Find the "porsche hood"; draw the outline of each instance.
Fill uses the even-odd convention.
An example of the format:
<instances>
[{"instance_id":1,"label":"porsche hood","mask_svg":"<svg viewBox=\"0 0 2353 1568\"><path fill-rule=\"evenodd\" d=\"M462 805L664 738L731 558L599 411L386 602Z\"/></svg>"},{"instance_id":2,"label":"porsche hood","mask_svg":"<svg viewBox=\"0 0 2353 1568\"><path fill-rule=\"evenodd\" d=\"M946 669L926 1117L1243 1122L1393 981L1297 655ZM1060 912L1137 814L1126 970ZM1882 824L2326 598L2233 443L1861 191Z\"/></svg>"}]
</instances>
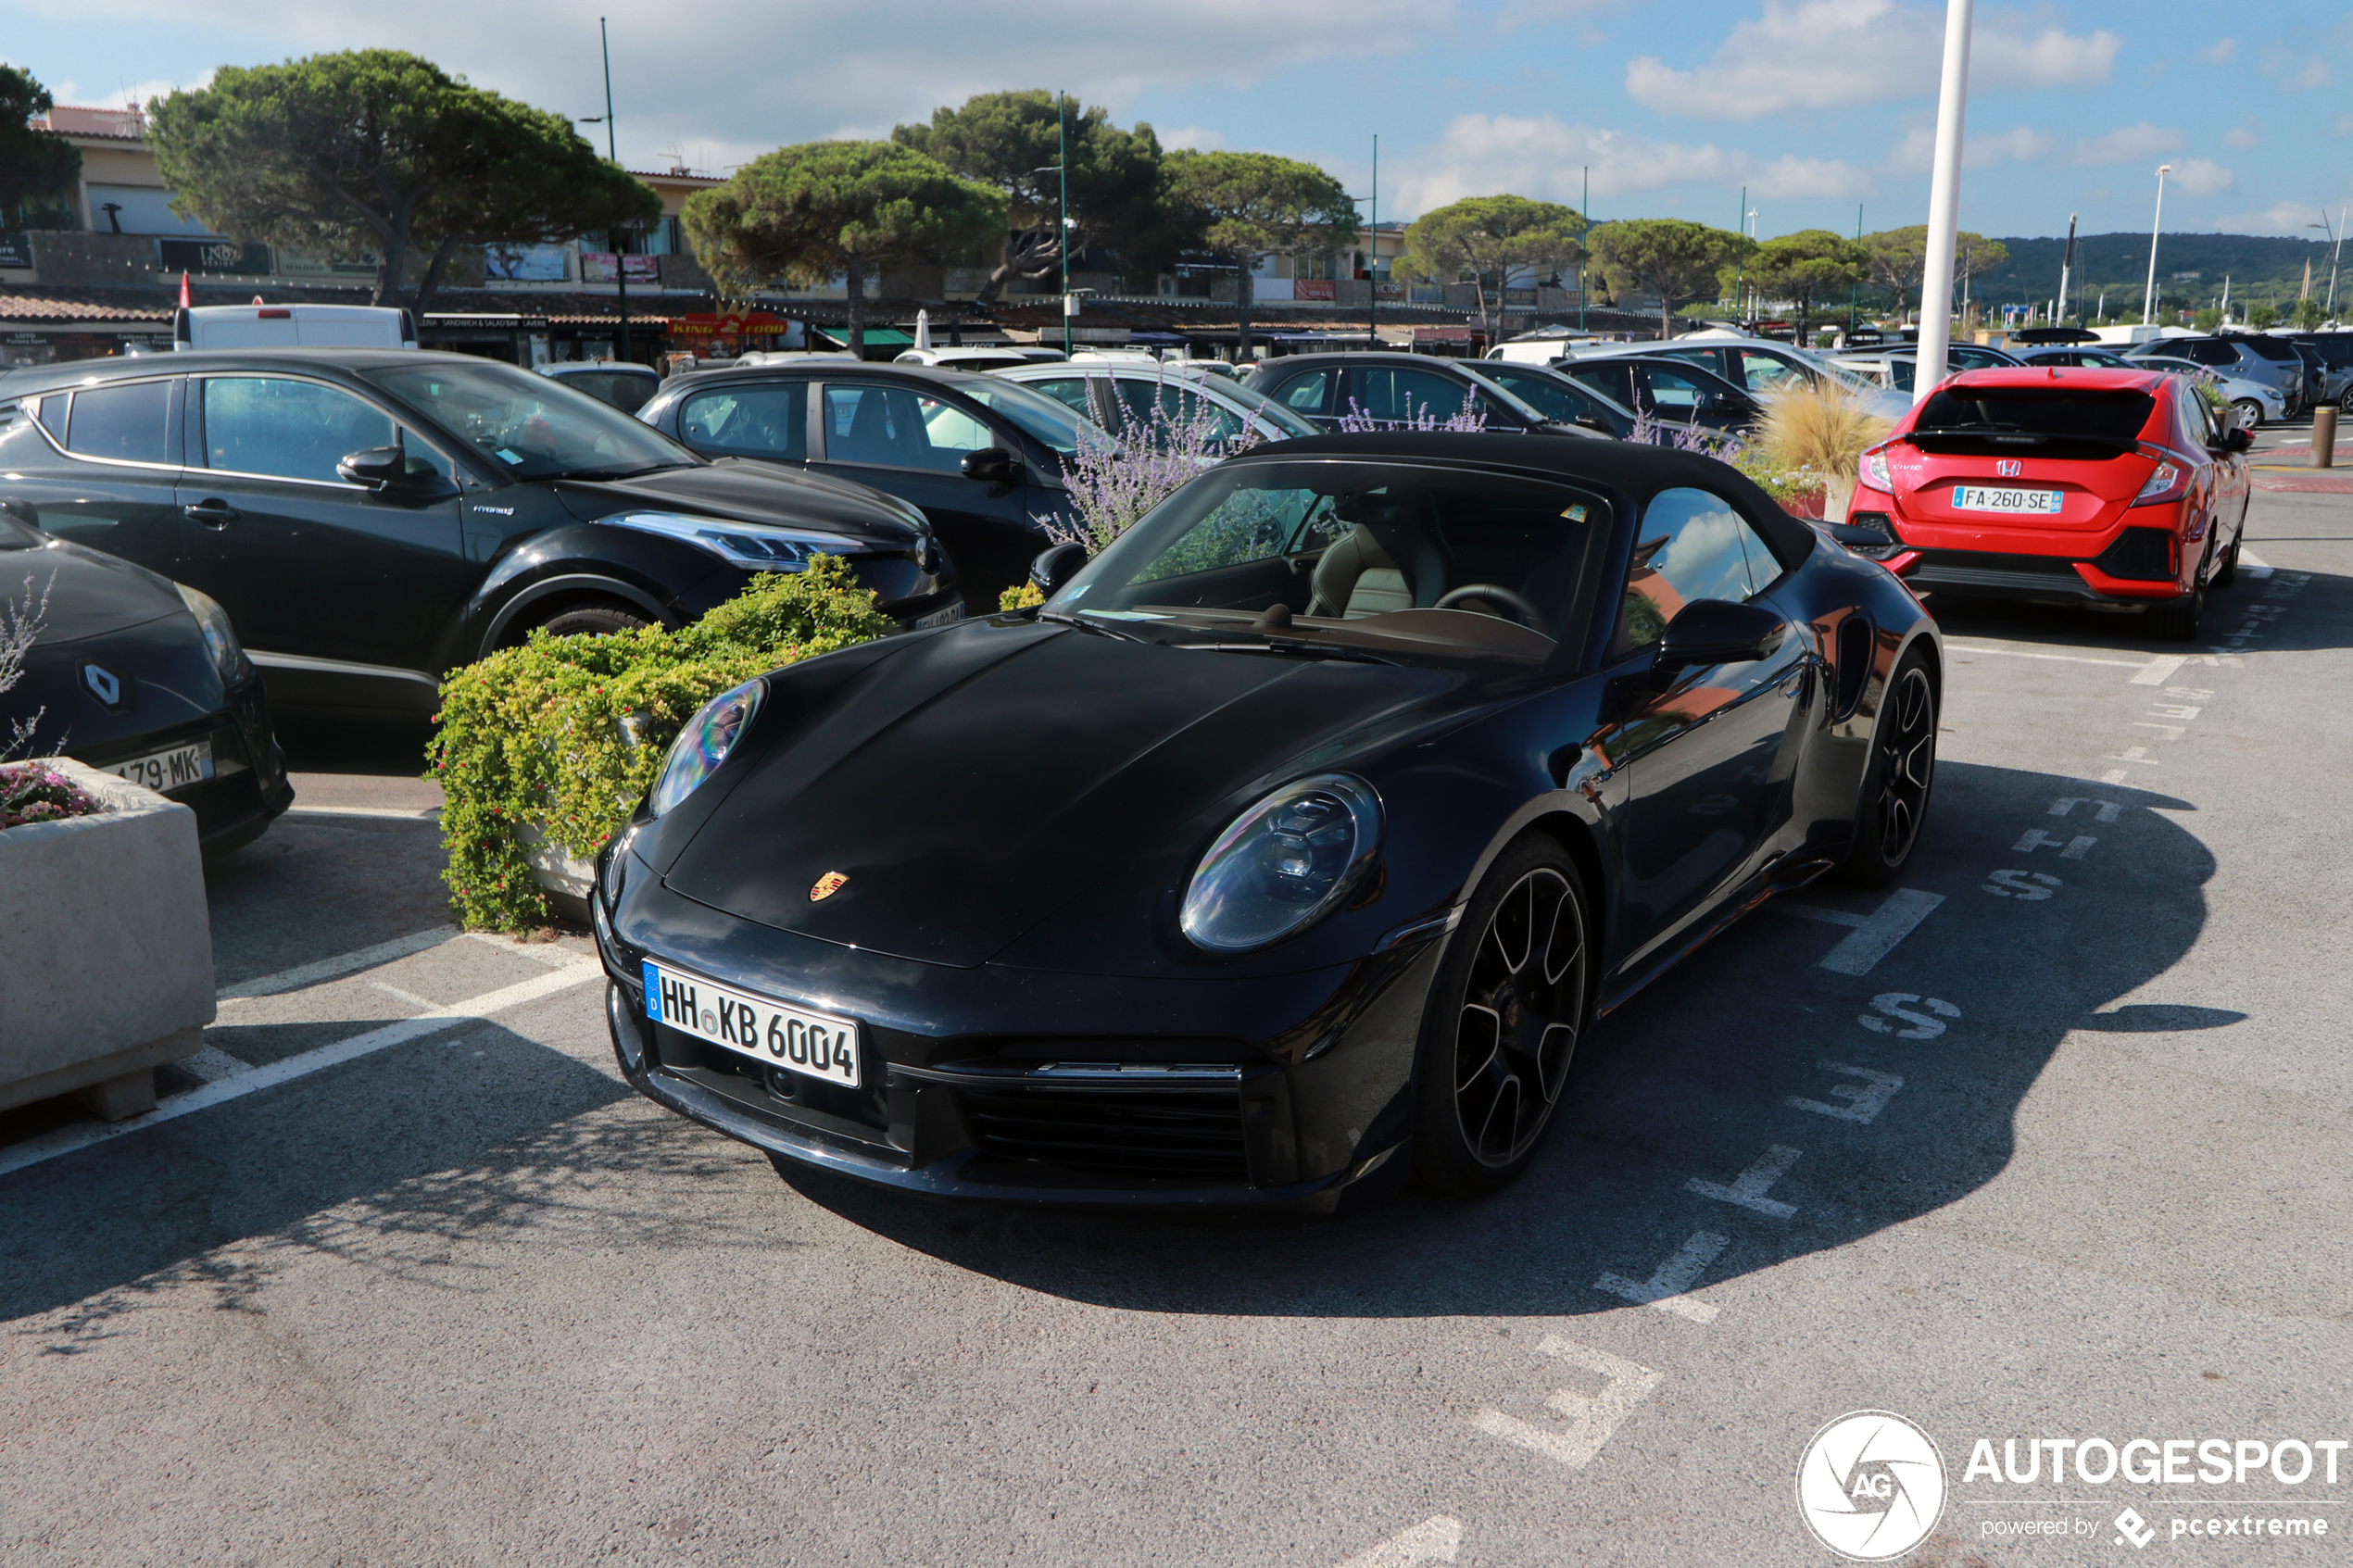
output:
<instances>
[{"instance_id":1,"label":"porsche hood","mask_svg":"<svg viewBox=\"0 0 2353 1568\"><path fill-rule=\"evenodd\" d=\"M820 698L789 670L774 674L753 739L767 746L667 870L665 882L683 896L761 924L922 961L966 967L982 963L1074 898L1112 880L1134 885L1146 910L1163 887L1171 895L1245 791L1278 783L1297 769L1340 766L1381 719L1419 710L1462 683L1448 671L1307 660L1126 642L1060 627L979 621L915 641Z\"/></svg>"}]
</instances>

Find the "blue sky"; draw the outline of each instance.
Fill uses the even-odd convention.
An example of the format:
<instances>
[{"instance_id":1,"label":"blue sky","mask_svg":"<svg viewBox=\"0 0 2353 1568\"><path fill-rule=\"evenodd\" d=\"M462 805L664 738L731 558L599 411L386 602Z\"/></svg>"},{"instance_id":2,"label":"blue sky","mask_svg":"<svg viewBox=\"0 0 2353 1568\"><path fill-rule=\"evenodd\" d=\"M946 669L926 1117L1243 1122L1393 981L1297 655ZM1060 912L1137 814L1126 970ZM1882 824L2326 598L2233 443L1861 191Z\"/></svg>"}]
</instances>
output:
<instances>
[{"instance_id":1,"label":"blue sky","mask_svg":"<svg viewBox=\"0 0 2353 1568\"><path fill-rule=\"evenodd\" d=\"M1381 213L1403 218L1460 196L1506 191L1577 204L1590 166L1594 217L1669 215L1731 226L1745 186L1762 236L1811 226L1881 228L1923 221L1944 4L1909 0L1168 0L1115 6L909 0L704 0L703 5L613 7L614 87L624 161L640 168L682 161L718 172L777 144L876 133L977 91L1061 85L1181 144L1275 151L1320 162L1362 193L1378 132ZM2089 232L2147 228L2157 163L2168 161L2167 229L2296 234L2353 196L2353 6L2312 4L1980 3L1974 37L1963 227L1999 235L2063 233L2070 209ZM69 102L109 103L204 80L210 68L369 44L411 48L481 84L580 116L602 109L595 6L544 0L0 0L0 56L31 69Z\"/></svg>"}]
</instances>

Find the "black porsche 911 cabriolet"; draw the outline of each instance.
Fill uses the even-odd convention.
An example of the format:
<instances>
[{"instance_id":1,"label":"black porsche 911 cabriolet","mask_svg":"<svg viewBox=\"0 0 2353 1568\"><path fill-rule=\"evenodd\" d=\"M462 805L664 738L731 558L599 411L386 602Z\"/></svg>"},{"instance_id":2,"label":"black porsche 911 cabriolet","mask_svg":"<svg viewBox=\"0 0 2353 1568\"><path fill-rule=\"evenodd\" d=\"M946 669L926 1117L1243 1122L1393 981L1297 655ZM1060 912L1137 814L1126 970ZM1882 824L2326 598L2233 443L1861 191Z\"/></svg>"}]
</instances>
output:
<instances>
[{"instance_id":1,"label":"black porsche 911 cabriolet","mask_svg":"<svg viewBox=\"0 0 2353 1568\"><path fill-rule=\"evenodd\" d=\"M1291 440L1209 470L1089 562L1076 546L1040 557L1044 608L858 646L756 679L711 701L680 736L645 805L601 858L594 911L620 1062L643 1094L772 1155L921 1192L1057 1202L1269 1204L1327 1210L1408 1172L1457 1195L1493 1189L1529 1164L1559 1103L1581 1031L1696 945L1768 897L1834 871L1869 884L1900 876L1917 842L1931 787L1943 658L1933 621L1901 583L1711 459L1643 446L1523 435L1389 433Z\"/></svg>"}]
</instances>

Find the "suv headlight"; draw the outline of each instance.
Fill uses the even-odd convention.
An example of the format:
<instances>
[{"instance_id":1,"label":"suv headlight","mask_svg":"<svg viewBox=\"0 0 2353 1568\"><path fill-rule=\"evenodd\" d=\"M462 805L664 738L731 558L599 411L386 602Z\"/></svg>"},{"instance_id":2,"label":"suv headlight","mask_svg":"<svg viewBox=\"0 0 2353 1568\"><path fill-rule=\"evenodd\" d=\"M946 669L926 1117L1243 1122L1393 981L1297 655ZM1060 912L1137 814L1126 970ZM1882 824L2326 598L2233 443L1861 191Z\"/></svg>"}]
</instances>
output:
<instances>
[{"instance_id":1,"label":"suv headlight","mask_svg":"<svg viewBox=\"0 0 2353 1568\"><path fill-rule=\"evenodd\" d=\"M225 609L211 597L184 584L173 584L197 623L213 663L224 685L234 686L251 678L254 670L236 636Z\"/></svg>"},{"instance_id":2,"label":"suv headlight","mask_svg":"<svg viewBox=\"0 0 2353 1568\"><path fill-rule=\"evenodd\" d=\"M754 570L796 572L805 570L811 558L819 554L846 555L855 550L855 542L835 533L657 511L633 511L614 514L597 520L602 523L661 535L700 546L735 564Z\"/></svg>"},{"instance_id":3,"label":"suv headlight","mask_svg":"<svg viewBox=\"0 0 2353 1568\"><path fill-rule=\"evenodd\" d=\"M1301 780L1275 791L1239 816L1214 842L1194 872L1181 905L1180 923L1189 940L1214 952L1239 953L1269 946L1305 929L1343 901L1378 854L1382 817L1378 797L1366 782L1343 774L1323 774Z\"/></svg>"},{"instance_id":4,"label":"suv headlight","mask_svg":"<svg viewBox=\"0 0 2353 1568\"><path fill-rule=\"evenodd\" d=\"M756 678L712 698L692 717L673 744L649 794L648 809L657 817L676 806L717 770L742 737L764 694L764 682Z\"/></svg>"}]
</instances>

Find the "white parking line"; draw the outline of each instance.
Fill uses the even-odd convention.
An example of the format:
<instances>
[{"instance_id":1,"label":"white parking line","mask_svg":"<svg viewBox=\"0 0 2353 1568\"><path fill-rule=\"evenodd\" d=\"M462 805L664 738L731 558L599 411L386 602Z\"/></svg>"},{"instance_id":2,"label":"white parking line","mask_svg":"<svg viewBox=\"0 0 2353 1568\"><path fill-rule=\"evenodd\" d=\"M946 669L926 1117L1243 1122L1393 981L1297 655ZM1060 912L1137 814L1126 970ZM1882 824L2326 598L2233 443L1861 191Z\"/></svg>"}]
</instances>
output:
<instances>
[{"instance_id":1,"label":"white parking line","mask_svg":"<svg viewBox=\"0 0 2353 1568\"><path fill-rule=\"evenodd\" d=\"M1342 1563L1340 1568L1417 1568L1424 1563L1454 1563L1462 1537L1462 1522L1448 1515L1436 1515L1400 1533Z\"/></svg>"},{"instance_id":2,"label":"white parking line","mask_svg":"<svg viewBox=\"0 0 2353 1568\"><path fill-rule=\"evenodd\" d=\"M1472 1423L1478 1429L1548 1457L1571 1469L1580 1469L1594 1458L1634 1408L1657 1386L1663 1378L1656 1371L1596 1348L1548 1334L1537 1348L1541 1353L1562 1359L1605 1380L1602 1392L1589 1397L1564 1389L1548 1396L1546 1407L1569 1419L1567 1430L1546 1429L1490 1408L1480 1411Z\"/></svg>"},{"instance_id":3,"label":"white parking line","mask_svg":"<svg viewBox=\"0 0 2353 1568\"><path fill-rule=\"evenodd\" d=\"M1961 644L1948 640L1946 646L1955 653L1985 654L2043 660L2100 665L2145 671L2151 667L2149 660L2125 660L2081 656L2045 653ZM2176 659L2173 668L2177 668L2180 660ZM2173 656L2159 656L2159 662L2165 658Z\"/></svg>"},{"instance_id":4,"label":"white parking line","mask_svg":"<svg viewBox=\"0 0 2353 1568\"><path fill-rule=\"evenodd\" d=\"M1594 1288L1705 1325L1719 1312L1718 1308L1684 1294L1714 1260L1730 1245L1729 1238L1705 1231L1694 1233L1675 1254L1660 1264L1649 1281L1636 1281L1614 1273L1604 1273L1594 1282Z\"/></svg>"},{"instance_id":5,"label":"white parking line","mask_svg":"<svg viewBox=\"0 0 2353 1568\"><path fill-rule=\"evenodd\" d=\"M299 989L316 983L377 966L450 941L461 935L456 926L446 925L413 934L220 988L217 996L221 1002L239 1001Z\"/></svg>"},{"instance_id":6,"label":"white parking line","mask_svg":"<svg viewBox=\"0 0 2353 1568\"><path fill-rule=\"evenodd\" d=\"M532 979L215 1081L161 1103L156 1110L119 1123L86 1123L62 1128L0 1151L0 1176L301 1078L381 1050L483 1020L514 1007L548 997L601 975L599 964L583 961Z\"/></svg>"},{"instance_id":7,"label":"white parking line","mask_svg":"<svg viewBox=\"0 0 2353 1568\"><path fill-rule=\"evenodd\" d=\"M1869 917L1782 898L1770 899L1764 908L1792 916L1850 928L1852 934L1836 945L1816 966L1836 972L1858 976L1868 972L1944 901L1944 896L1907 888L1894 890Z\"/></svg>"},{"instance_id":8,"label":"white parking line","mask_svg":"<svg viewBox=\"0 0 2353 1568\"><path fill-rule=\"evenodd\" d=\"M2274 570L2271 564L2262 560L2242 544L2239 548L2238 562L2240 569L2246 571L2249 576L2257 578L2269 578Z\"/></svg>"},{"instance_id":9,"label":"white parking line","mask_svg":"<svg viewBox=\"0 0 2353 1568\"><path fill-rule=\"evenodd\" d=\"M410 809L352 807L303 806L298 804L289 808L285 814L295 816L376 818L424 822L438 822L440 807Z\"/></svg>"},{"instance_id":10,"label":"white parking line","mask_svg":"<svg viewBox=\"0 0 2353 1568\"><path fill-rule=\"evenodd\" d=\"M1800 1149L1776 1144L1729 1185L1692 1178L1686 1182L1686 1190L1696 1195L1744 1208L1780 1219L1790 1219L1796 1211L1795 1206L1764 1196L1801 1156Z\"/></svg>"}]
</instances>

